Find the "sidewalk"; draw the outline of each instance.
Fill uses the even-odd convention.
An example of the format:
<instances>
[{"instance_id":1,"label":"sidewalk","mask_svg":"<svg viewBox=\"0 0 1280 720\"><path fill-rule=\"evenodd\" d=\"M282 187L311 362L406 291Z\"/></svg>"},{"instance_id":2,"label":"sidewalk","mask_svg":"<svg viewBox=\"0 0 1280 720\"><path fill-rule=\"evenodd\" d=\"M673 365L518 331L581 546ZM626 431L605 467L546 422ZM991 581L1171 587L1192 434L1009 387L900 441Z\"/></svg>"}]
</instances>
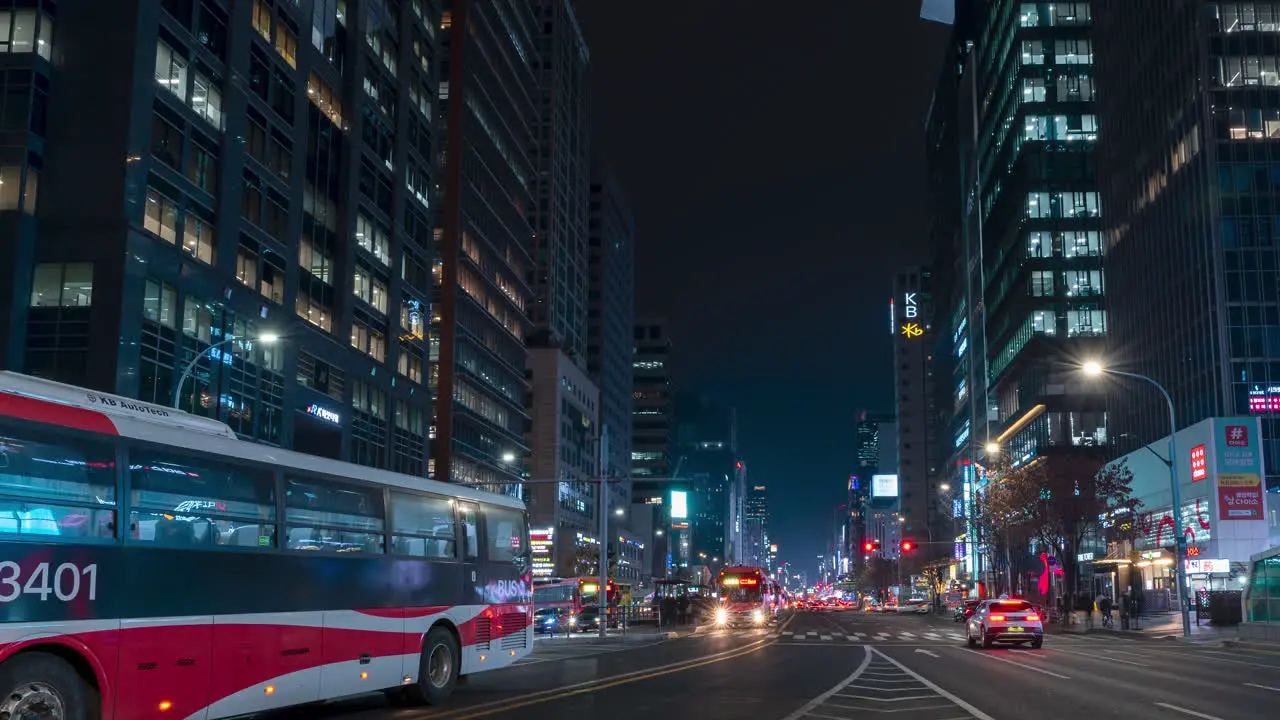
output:
<instances>
[{"instance_id":1,"label":"sidewalk","mask_svg":"<svg viewBox=\"0 0 1280 720\"><path fill-rule=\"evenodd\" d=\"M1092 621L1087 627L1066 631L1094 634L1111 634L1122 636L1152 639L1168 639L1196 643L1216 643L1239 640L1238 628L1234 626L1221 626L1213 625L1206 621L1196 624L1194 613L1191 619L1190 636L1184 640L1181 615L1174 612L1141 616L1127 629L1121 629L1121 620L1116 618L1111 628L1102 627L1098 616L1092 616Z\"/></svg>"}]
</instances>

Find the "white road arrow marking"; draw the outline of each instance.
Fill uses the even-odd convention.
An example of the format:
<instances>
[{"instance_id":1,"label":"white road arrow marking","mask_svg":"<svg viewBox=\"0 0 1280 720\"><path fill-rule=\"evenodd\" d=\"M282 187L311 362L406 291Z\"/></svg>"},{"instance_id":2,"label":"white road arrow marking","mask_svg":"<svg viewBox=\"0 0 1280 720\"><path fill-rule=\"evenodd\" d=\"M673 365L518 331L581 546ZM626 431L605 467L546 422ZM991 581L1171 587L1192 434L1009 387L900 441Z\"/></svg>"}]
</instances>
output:
<instances>
[{"instance_id":1,"label":"white road arrow marking","mask_svg":"<svg viewBox=\"0 0 1280 720\"><path fill-rule=\"evenodd\" d=\"M917 648L914 653L924 654L934 658L939 656L928 650Z\"/></svg>"}]
</instances>

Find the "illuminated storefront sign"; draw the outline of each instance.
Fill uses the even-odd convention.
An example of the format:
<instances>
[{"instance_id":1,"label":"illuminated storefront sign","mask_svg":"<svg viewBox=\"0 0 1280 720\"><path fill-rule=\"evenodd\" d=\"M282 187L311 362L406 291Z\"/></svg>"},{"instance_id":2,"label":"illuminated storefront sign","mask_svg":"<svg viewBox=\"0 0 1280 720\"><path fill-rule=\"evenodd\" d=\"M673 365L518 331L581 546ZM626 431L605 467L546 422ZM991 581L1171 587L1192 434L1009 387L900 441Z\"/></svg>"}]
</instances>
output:
<instances>
[{"instance_id":1,"label":"illuminated storefront sign","mask_svg":"<svg viewBox=\"0 0 1280 720\"><path fill-rule=\"evenodd\" d=\"M1189 574L1225 574L1230 572L1230 561L1227 559L1188 559L1184 561L1186 570Z\"/></svg>"},{"instance_id":2,"label":"illuminated storefront sign","mask_svg":"<svg viewBox=\"0 0 1280 720\"><path fill-rule=\"evenodd\" d=\"M1262 477L1262 465L1257 436L1257 424L1221 424L1217 429L1215 460L1218 490L1217 495L1219 520L1262 520L1264 503Z\"/></svg>"},{"instance_id":3,"label":"illuminated storefront sign","mask_svg":"<svg viewBox=\"0 0 1280 720\"><path fill-rule=\"evenodd\" d=\"M532 573L534 577L551 577L554 573L554 560L552 555L554 543L554 528L542 528L538 529L529 529Z\"/></svg>"},{"instance_id":4,"label":"illuminated storefront sign","mask_svg":"<svg viewBox=\"0 0 1280 720\"><path fill-rule=\"evenodd\" d=\"M1193 482L1201 481L1207 478L1207 465L1206 446L1202 444L1191 449L1190 455L1191 475Z\"/></svg>"},{"instance_id":5,"label":"illuminated storefront sign","mask_svg":"<svg viewBox=\"0 0 1280 720\"><path fill-rule=\"evenodd\" d=\"M1255 386L1248 391L1248 402L1250 412L1260 414L1280 412L1280 386L1270 386L1266 388Z\"/></svg>"},{"instance_id":6,"label":"illuminated storefront sign","mask_svg":"<svg viewBox=\"0 0 1280 720\"><path fill-rule=\"evenodd\" d=\"M340 424L340 415L336 412L323 407L317 404L309 404L306 409L306 413L312 416L326 421L333 424Z\"/></svg>"}]
</instances>

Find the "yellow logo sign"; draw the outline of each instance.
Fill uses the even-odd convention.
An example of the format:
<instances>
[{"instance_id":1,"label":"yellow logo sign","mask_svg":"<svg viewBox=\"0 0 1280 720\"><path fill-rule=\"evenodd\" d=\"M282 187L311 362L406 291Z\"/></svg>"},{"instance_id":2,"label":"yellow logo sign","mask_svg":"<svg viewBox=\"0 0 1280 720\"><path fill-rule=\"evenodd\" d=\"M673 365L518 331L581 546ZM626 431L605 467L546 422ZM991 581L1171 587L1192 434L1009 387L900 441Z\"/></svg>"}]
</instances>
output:
<instances>
[{"instance_id":1,"label":"yellow logo sign","mask_svg":"<svg viewBox=\"0 0 1280 720\"><path fill-rule=\"evenodd\" d=\"M901 328L901 332L905 337L912 338L923 336L924 331L918 323L906 323Z\"/></svg>"}]
</instances>

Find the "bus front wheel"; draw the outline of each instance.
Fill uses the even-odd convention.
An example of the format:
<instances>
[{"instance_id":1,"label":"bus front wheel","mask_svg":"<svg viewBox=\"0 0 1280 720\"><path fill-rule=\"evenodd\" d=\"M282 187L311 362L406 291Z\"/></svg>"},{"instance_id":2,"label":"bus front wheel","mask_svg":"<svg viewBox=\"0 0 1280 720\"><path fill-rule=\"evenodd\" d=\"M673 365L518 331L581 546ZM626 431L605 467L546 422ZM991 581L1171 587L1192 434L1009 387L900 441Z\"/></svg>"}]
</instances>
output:
<instances>
[{"instance_id":1,"label":"bus front wheel","mask_svg":"<svg viewBox=\"0 0 1280 720\"><path fill-rule=\"evenodd\" d=\"M405 695L410 704L441 704L449 698L458 684L461 659L461 652L456 638L448 629L438 626L431 629L426 636L421 657L418 681L415 685L404 688Z\"/></svg>"},{"instance_id":2,"label":"bus front wheel","mask_svg":"<svg viewBox=\"0 0 1280 720\"><path fill-rule=\"evenodd\" d=\"M53 654L36 651L18 654L0 667L0 718L32 718L38 720L92 720L99 717L96 693L77 673L70 664Z\"/></svg>"}]
</instances>

